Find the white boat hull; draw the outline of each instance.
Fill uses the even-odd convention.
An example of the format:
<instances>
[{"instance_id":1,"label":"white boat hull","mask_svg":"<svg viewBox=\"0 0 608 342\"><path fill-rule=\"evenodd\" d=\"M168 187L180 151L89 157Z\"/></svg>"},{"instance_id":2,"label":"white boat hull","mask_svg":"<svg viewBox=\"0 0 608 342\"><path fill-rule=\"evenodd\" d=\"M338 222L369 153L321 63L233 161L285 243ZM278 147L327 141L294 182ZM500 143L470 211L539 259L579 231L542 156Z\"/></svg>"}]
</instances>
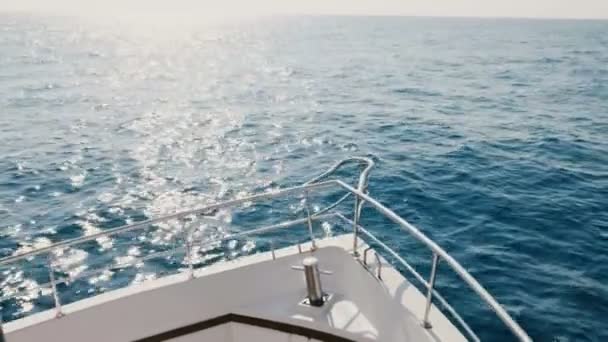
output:
<instances>
[{"instance_id":1,"label":"white boat hull","mask_svg":"<svg viewBox=\"0 0 608 342\"><path fill-rule=\"evenodd\" d=\"M302 341L330 336L357 341L465 341L464 335L434 306L430 312L431 329L424 329L422 322L426 302L425 297L396 270L380 258L382 279L377 278L376 258L370 258L370 268L364 267L360 261L352 256L352 233L316 241L318 249L313 252L322 269L333 271L332 275L322 275L323 289L332 296L321 308L301 304L307 295L303 273L291 268L301 264L303 257L310 255L310 244L302 245L302 253L294 246L277 250L274 259L271 252L257 254L217 264L195 271L193 280L183 273L145 282L63 306L64 317L57 318L51 309L4 325L7 342L54 341L88 341L92 342L154 340L197 341ZM222 323L196 330L183 328L229 314L272 322L284 327L294 327L302 329L281 329L227 320ZM365 248L364 241L360 240L359 250ZM307 336L306 331L322 333Z\"/></svg>"}]
</instances>

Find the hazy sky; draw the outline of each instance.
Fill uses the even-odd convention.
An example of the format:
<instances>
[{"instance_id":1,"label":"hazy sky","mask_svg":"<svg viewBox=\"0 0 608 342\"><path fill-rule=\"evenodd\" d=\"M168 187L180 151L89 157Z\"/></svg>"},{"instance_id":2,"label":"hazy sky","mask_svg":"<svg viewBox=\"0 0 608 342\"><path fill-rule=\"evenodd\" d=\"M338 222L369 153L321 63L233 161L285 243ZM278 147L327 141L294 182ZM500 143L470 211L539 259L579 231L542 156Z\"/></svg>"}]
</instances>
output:
<instances>
[{"instance_id":1,"label":"hazy sky","mask_svg":"<svg viewBox=\"0 0 608 342\"><path fill-rule=\"evenodd\" d=\"M100 13L150 12L197 13L210 16L242 16L286 13L291 14L343 14L396 15L445 16L520 17L563 18L608 18L608 0L0 0L0 10L31 10L61 12Z\"/></svg>"}]
</instances>

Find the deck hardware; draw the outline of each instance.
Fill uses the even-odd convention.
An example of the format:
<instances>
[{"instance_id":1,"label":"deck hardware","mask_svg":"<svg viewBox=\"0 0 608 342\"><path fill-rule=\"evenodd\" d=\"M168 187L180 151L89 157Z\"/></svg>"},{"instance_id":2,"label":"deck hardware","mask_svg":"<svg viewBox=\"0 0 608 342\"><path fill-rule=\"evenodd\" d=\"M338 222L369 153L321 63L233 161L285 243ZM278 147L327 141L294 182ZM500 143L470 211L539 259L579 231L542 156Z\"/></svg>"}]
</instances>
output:
<instances>
[{"instance_id":1,"label":"deck hardware","mask_svg":"<svg viewBox=\"0 0 608 342\"><path fill-rule=\"evenodd\" d=\"M382 268L382 264L379 256L377 252L374 251L374 254L376 258L377 264L377 278L381 280L382 280L381 272Z\"/></svg>"},{"instance_id":2,"label":"deck hardware","mask_svg":"<svg viewBox=\"0 0 608 342\"><path fill-rule=\"evenodd\" d=\"M321 274L330 275L334 272L323 270L319 270L318 265L318 258L311 256L303 259L302 266L292 266L291 268L294 270L304 271L307 290L307 297L308 303L312 306L320 307L324 304L327 298L329 298L327 294L323 292L320 277Z\"/></svg>"},{"instance_id":3,"label":"deck hardware","mask_svg":"<svg viewBox=\"0 0 608 342\"><path fill-rule=\"evenodd\" d=\"M371 249L372 251L372 247L368 247L364 250L363 257L363 262L366 267L367 265L367 254Z\"/></svg>"},{"instance_id":4,"label":"deck hardware","mask_svg":"<svg viewBox=\"0 0 608 342\"><path fill-rule=\"evenodd\" d=\"M379 256L377 252L374 251L375 259L376 257L377 269L377 275L376 275L378 279L382 280L381 274L382 264ZM367 256L369 251L372 250L372 247L368 247L364 250L363 255L363 264L367 267L368 265L367 260Z\"/></svg>"},{"instance_id":5,"label":"deck hardware","mask_svg":"<svg viewBox=\"0 0 608 342\"><path fill-rule=\"evenodd\" d=\"M53 252L49 253L47 258L47 262L49 273L50 283L55 306L56 313L55 317L57 318L61 318L64 314L62 313L62 309L56 286L56 282L52 260L53 254L51 253Z\"/></svg>"},{"instance_id":6,"label":"deck hardware","mask_svg":"<svg viewBox=\"0 0 608 342\"><path fill-rule=\"evenodd\" d=\"M308 257L303 260L303 263L306 282L308 298L312 306L322 306L324 303L323 293L318 266L318 259L314 257Z\"/></svg>"},{"instance_id":7,"label":"deck hardware","mask_svg":"<svg viewBox=\"0 0 608 342\"><path fill-rule=\"evenodd\" d=\"M335 273L332 271L319 269L319 273L323 275L332 275ZM304 271L306 269L302 266L291 266L291 269L294 270L300 271Z\"/></svg>"},{"instance_id":8,"label":"deck hardware","mask_svg":"<svg viewBox=\"0 0 608 342\"><path fill-rule=\"evenodd\" d=\"M297 245L299 255L300 254L302 254L302 250L301 245L299 242Z\"/></svg>"},{"instance_id":9,"label":"deck hardware","mask_svg":"<svg viewBox=\"0 0 608 342\"><path fill-rule=\"evenodd\" d=\"M432 267L430 277L428 284L429 284L427 291L426 305L425 310L424 316L423 325L425 329L431 329L432 325L428 319L432 302L433 291L435 283L437 267L439 262L439 258L438 254L434 253L433 254Z\"/></svg>"}]
</instances>

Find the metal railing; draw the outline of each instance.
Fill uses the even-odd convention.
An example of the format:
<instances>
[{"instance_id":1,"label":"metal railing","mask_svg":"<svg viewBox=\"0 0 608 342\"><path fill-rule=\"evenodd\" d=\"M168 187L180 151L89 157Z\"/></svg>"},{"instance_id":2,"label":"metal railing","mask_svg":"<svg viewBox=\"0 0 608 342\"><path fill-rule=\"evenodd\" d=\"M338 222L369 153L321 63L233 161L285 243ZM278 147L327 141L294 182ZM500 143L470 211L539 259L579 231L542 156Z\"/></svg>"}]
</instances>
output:
<instances>
[{"instance_id":1,"label":"metal railing","mask_svg":"<svg viewBox=\"0 0 608 342\"><path fill-rule=\"evenodd\" d=\"M353 226L353 256L359 258L358 247L359 234L363 234L392 256L413 275L426 288L426 302L423 320L423 326L428 329L432 328L429 316L434 298L446 309L472 340L479 341L478 337L464 320L434 287L440 260L445 262L496 314L519 341L532 341L525 332L493 297L455 260L444 250L415 227L371 197L367 193L369 173L374 164L372 160L365 158L351 158L340 162L319 176L301 185L227 201L206 206L202 208L180 212L159 218L152 219L61 242L34 250L0 259L0 266L9 265L41 255L47 255L47 266L49 273L49 283L40 285L39 289L50 287L55 307L57 318L63 315L57 284L64 283L92 274L91 272L84 272L72 277L55 278L54 252L60 250L104 237L108 237L127 232L146 229L152 226L173 221L183 221L183 226L198 219L218 223L210 214L222 208L229 208L249 203L297 195L303 196L305 218L296 219L207 240L194 238L195 229L183 229L185 244L171 250L152 253L140 258L135 258L131 264L157 257L174 255L178 252L185 252L184 262L190 279L194 277L193 246L201 248L234 239L285 229L298 225L305 225L311 242L311 250L316 249L313 222L337 218ZM378 212L395 223L402 229L421 242L433 253L431 272L428 282L401 256L359 224L362 207L366 202ZM341 167L349 163L356 163L364 166L358 180L356 189L340 180L325 180ZM321 192L328 189L347 191L345 195L332 204L313 213L309 199L310 194ZM350 196L355 197L352 219L337 211L333 211ZM19 292L0 298L0 303L19 295ZM271 258L275 259L275 243L270 240ZM298 242L298 251L303 252ZM380 278L380 268L377 276Z\"/></svg>"},{"instance_id":2,"label":"metal railing","mask_svg":"<svg viewBox=\"0 0 608 342\"><path fill-rule=\"evenodd\" d=\"M533 341L519 325L476 279L461 266L457 261L438 245L418 229L389 209L384 206L380 203L366 194L338 180L334 181L345 189L368 203L381 214L395 223L412 236L424 244L433 254L431 274L428 282L422 281L427 289L427 298L423 322L424 326L428 328L432 327L428 319L433 295L439 294L434 288L437 269L440 260L445 261L450 268L490 307L513 334L521 341ZM411 271L414 269L401 257L386 245L382 244L383 248L388 251L400 261L400 263ZM465 322L464 327L474 340L480 340L472 331ZM457 320L462 324L464 322L460 316L456 314ZM370 232L365 231L366 235L373 236ZM381 241L374 237L376 243ZM416 271L412 273L419 275ZM442 300L443 304L448 304ZM419 280L423 280L421 276Z\"/></svg>"}]
</instances>

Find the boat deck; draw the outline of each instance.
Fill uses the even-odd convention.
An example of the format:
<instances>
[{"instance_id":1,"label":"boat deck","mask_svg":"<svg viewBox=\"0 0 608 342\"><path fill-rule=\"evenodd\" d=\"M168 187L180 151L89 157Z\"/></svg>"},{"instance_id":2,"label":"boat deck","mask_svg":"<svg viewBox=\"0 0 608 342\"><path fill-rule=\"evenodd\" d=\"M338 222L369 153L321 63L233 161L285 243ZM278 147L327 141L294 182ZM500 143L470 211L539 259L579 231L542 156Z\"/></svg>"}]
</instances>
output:
<instances>
[{"instance_id":1,"label":"boat deck","mask_svg":"<svg viewBox=\"0 0 608 342\"><path fill-rule=\"evenodd\" d=\"M425 329L422 324L426 301L424 295L413 286L397 271L381 258L371 258L368 267L352 256L352 233L315 241L318 249L311 253L319 260L320 268L334 273L321 276L324 291L331 296L322 307L314 307L301 303L307 295L303 272L291 268L301 264L303 258L310 255L311 244L292 246L272 252L260 253L196 270L192 279L184 273L145 282L141 284L109 292L64 306L62 318L55 318L55 312L49 310L4 325L8 342L44 340L51 336L57 341L137 341L169 340L190 341L213 340L235 341L254 340L279 341L296 341L303 339L374 341L465 341L464 335L434 306L430 312L431 329ZM360 238L358 250L362 252L367 246ZM378 259L381 264L381 279L377 278ZM202 324L214 320L216 324ZM265 324L256 324L255 319Z\"/></svg>"}]
</instances>

